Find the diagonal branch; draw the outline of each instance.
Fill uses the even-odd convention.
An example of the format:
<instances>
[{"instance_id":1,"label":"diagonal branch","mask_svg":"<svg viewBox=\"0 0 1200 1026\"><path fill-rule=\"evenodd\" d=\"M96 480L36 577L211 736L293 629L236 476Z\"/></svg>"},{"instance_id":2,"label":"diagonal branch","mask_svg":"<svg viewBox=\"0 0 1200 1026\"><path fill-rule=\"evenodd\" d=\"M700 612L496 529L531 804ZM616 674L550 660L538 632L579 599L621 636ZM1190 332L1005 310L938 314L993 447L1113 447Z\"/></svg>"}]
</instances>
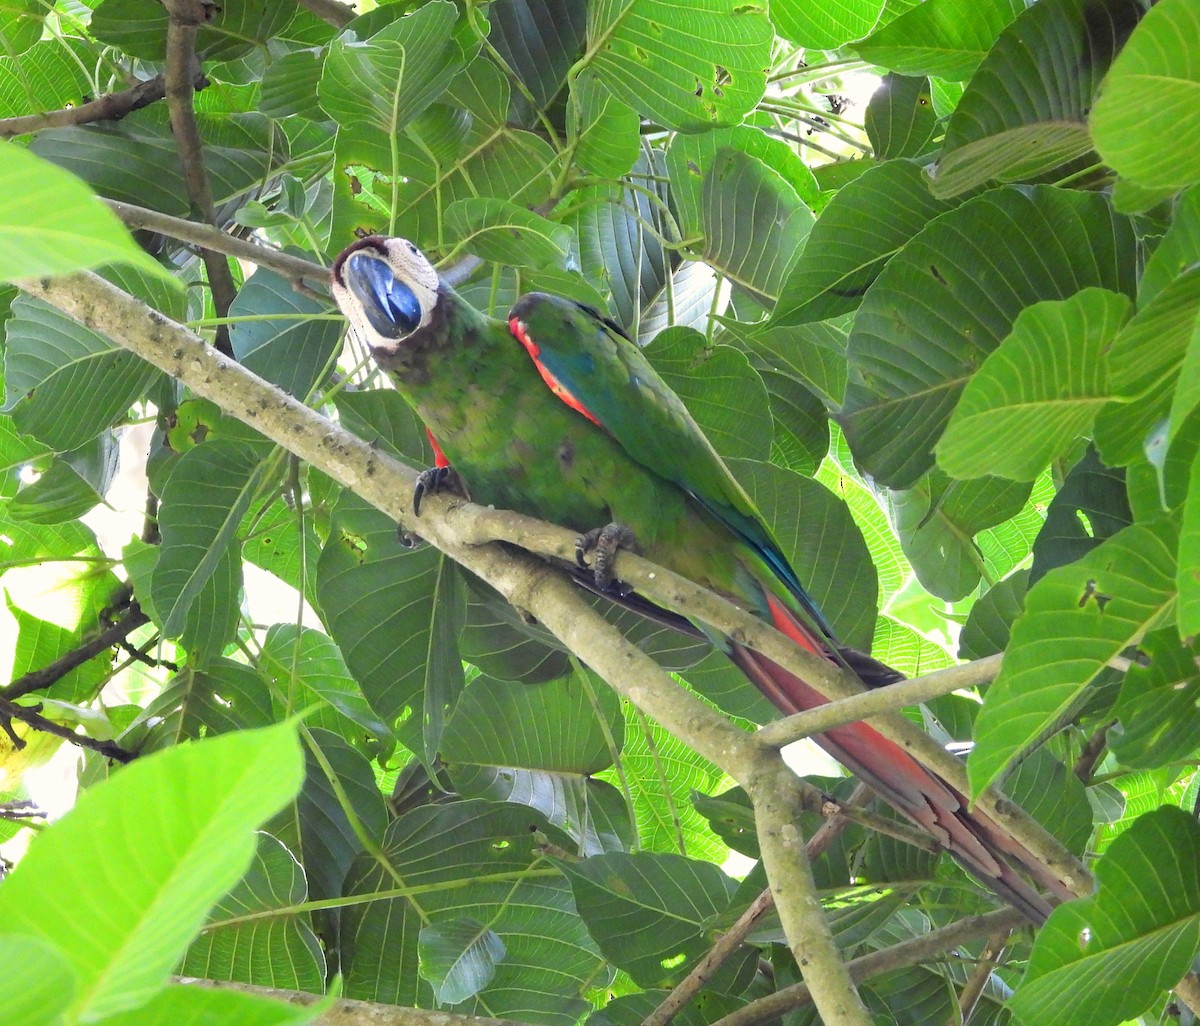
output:
<instances>
[{"instance_id":1,"label":"diagonal branch","mask_svg":"<svg viewBox=\"0 0 1200 1026\"><path fill-rule=\"evenodd\" d=\"M357 16L357 12L351 7L336 0L296 0L297 5L308 10L323 20L337 28L342 28L351 20Z\"/></svg>"},{"instance_id":2,"label":"diagonal branch","mask_svg":"<svg viewBox=\"0 0 1200 1026\"><path fill-rule=\"evenodd\" d=\"M26 741L15 734L10 721L17 720L38 731L54 735L79 747L96 752L110 759L123 763L131 762L136 756L112 741L95 739L75 732L73 728L56 722L40 714L41 704L31 707L20 705L0 697L0 727L8 736L14 748L19 750L25 747Z\"/></svg>"},{"instance_id":3,"label":"diagonal branch","mask_svg":"<svg viewBox=\"0 0 1200 1026\"><path fill-rule=\"evenodd\" d=\"M165 76L161 74L142 81L126 89L104 95L94 100L74 106L43 113L0 119L0 138L16 136L51 128L79 125L106 120L118 120L132 112L164 98L166 94ZM193 81L193 88L199 90L207 86L207 80L198 74Z\"/></svg>"}]
</instances>

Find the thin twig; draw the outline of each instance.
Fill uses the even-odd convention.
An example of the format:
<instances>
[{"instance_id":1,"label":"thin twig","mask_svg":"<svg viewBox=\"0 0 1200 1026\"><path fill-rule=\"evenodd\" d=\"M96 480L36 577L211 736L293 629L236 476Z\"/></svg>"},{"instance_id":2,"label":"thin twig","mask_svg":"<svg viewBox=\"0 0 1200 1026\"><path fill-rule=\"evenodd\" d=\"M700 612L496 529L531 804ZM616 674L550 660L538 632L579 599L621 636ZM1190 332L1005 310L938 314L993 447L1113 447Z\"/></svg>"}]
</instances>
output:
<instances>
[{"instance_id":1,"label":"thin twig","mask_svg":"<svg viewBox=\"0 0 1200 1026\"><path fill-rule=\"evenodd\" d=\"M950 925L896 945L860 956L847 964L851 977L857 984L888 971L942 959L950 949L982 937L1028 924L1023 915L1015 909L1006 908L990 913L964 918ZM797 1008L809 1004L812 1000L806 982L789 986L757 1000L716 1021L712 1026L762 1026Z\"/></svg>"},{"instance_id":2,"label":"thin twig","mask_svg":"<svg viewBox=\"0 0 1200 1026\"><path fill-rule=\"evenodd\" d=\"M216 226L214 207L204 163L203 146L193 104L193 82L199 69L195 46L199 26L210 21L216 8L214 0L163 0L169 16L166 41L166 96L172 130L178 149L185 185L193 210L208 223ZM237 291L227 258L222 254L204 248L201 252L217 317L226 317ZM215 347L225 355L232 356L228 326L223 324L216 328Z\"/></svg>"},{"instance_id":3,"label":"thin twig","mask_svg":"<svg viewBox=\"0 0 1200 1026\"><path fill-rule=\"evenodd\" d=\"M166 89L164 76L160 74L123 90L106 94L94 100L71 107L36 114L0 119L0 138L16 136L51 128L79 125L106 120L118 120L132 112L164 98ZM196 89L204 88L208 81L198 75L193 84Z\"/></svg>"},{"instance_id":4,"label":"thin twig","mask_svg":"<svg viewBox=\"0 0 1200 1026\"><path fill-rule=\"evenodd\" d=\"M42 668L28 672L0 689L0 697L11 702L30 693L50 687L72 670L122 641L137 628L149 622L149 617L134 602L118 620L100 632L97 636L82 643Z\"/></svg>"},{"instance_id":5,"label":"thin twig","mask_svg":"<svg viewBox=\"0 0 1200 1026\"><path fill-rule=\"evenodd\" d=\"M1106 747L1108 731L1117 723L1115 719L1109 721L1098 728L1087 740L1084 744L1073 768L1074 775L1086 786L1092 782L1092 777L1098 763L1103 756Z\"/></svg>"},{"instance_id":6,"label":"thin twig","mask_svg":"<svg viewBox=\"0 0 1200 1026\"><path fill-rule=\"evenodd\" d=\"M894 711L960 690L991 681L999 672L1003 654L997 654L960 665L949 667L924 676L876 688L771 722L760 729L759 736L764 742L779 747L815 734L880 713Z\"/></svg>"},{"instance_id":7,"label":"thin twig","mask_svg":"<svg viewBox=\"0 0 1200 1026\"><path fill-rule=\"evenodd\" d=\"M765 888L754 900L731 927L721 935L702 959L643 1022L641 1026L666 1026L698 993L774 906L774 899L770 888ZM820 857L851 822L841 811L846 808L859 808L872 794L867 785L859 784L844 805L827 818L806 844L806 853L810 862Z\"/></svg>"},{"instance_id":8,"label":"thin twig","mask_svg":"<svg viewBox=\"0 0 1200 1026\"><path fill-rule=\"evenodd\" d=\"M0 697L0 724L8 735L15 748L19 750L25 747L26 741L15 734L7 721L17 720L36 730L56 736L82 748L94 751L110 759L124 763L132 761L136 756L112 741L101 741L75 732L73 728L55 722L41 715L40 711L43 707L40 703L32 707L22 706Z\"/></svg>"},{"instance_id":9,"label":"thin twig","mask_svg":"<svg viewBox=\"0 0 1200 1026\"><path fill-rule=\"evenodd\" d=\"M108 200L108 205L128 227L145 229L216 252L268 268L291 280L296 285L307 281L327 285L329 280L329 269L317 263L302 259L258 243L236 238L217 228L191 220L176 217L120 201Z\"/></svg>"},{"instance_id":10,"label":"thin twig","mask_svg":"<svg viewBox=\"0 0 1200 1026\"><path fill-rule=\"evenodd\" d=\"M983 993L995 967L1000 963L1011 931L1002 931L989 938L975 966L962 989L959 998L959 1010L956 1018L952 1018L946 1026L966 1026L970 1019Z\"/></svg>"},{"instance_id":11,"label":"thin twig","mask_svg":"<svg viewBox=\"0 0 1200 1026\"><path fill-rule=\"evenodd\" d=\"M25 799L16 799L0 803L0 820L22 823L35 819L46 819L46 813L35 802Z\"/></svg>"}]
</instances>

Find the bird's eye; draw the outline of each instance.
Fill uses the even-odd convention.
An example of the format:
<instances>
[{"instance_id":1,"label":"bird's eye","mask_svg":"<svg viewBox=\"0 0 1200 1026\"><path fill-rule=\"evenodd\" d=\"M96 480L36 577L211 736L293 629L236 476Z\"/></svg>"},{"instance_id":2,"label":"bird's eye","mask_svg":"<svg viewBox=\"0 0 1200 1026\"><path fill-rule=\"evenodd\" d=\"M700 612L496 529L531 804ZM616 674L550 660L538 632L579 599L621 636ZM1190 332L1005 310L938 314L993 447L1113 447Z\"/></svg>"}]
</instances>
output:
<instances>
[{"instance_id":1,"label":"bird's eye","mask_svg":"<svg viewBox=\"0 0 1200 1026\"><path fill-rule=\"evenodd\" d=\"M372 327L385 339L400 340L420 328L421 307L412 289L397 278L385 262L367 251L357 251L348 258L343 273L346 284L361 302L365 314Z\"/></svg>"}]
</instances>

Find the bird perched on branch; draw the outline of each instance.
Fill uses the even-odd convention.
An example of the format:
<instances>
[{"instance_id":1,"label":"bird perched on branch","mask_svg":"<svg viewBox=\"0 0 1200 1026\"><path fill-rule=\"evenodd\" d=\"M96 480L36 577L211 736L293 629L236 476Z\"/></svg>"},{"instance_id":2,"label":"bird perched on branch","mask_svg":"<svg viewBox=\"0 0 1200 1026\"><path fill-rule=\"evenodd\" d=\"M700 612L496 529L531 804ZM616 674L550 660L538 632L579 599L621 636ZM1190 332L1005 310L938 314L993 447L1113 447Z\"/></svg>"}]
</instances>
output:
<instances>
[{"instance_id":1,"label":"bird perched on branch","mask_svg":"<svg viewBox=\"0 0 1200 1026\"><path fill-rule=\"evenodd\" d=\"M439 465L422 475L414 500L440 484L451 465L474 501L514 510L580 531L579 558L591 586L645 611L648 603L612 585L612 560L619 546L629 547L763 618L801 647L854 670L868 684L886 683L898 676L875 660L842 648L746 494L683 405L620 327L587 306L538 292L520 297L505 321L486 316L463 301L410 241L374 236L358 240L339 255L332 269L333 295L356 332L431 433ZM997 823L968 809L964 796L864 723L833 729L816 739L828 752L942 844L964 868L1035 921L1043 921L1052 906L1018 871L1066 897L1062 883ZM795 713L827 701L806 682L749 648L673 611L659 611L663 620L707 635L783 713Z\"/></svg>"}]
</instances>

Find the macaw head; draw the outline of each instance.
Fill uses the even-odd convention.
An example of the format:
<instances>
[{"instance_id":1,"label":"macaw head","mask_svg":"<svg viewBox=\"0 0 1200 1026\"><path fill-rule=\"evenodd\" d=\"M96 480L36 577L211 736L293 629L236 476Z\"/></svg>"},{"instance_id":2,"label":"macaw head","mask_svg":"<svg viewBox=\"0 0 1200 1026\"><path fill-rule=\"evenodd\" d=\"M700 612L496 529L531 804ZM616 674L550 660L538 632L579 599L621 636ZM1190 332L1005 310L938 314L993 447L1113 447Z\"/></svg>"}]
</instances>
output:
<instances>
[{"instance_id":1,"label":"macaw head","mask_svg":"<svg viewBox=\"0 0 1200 1026\"><path fill-rule=\"evenodd\" d=\"M332 267L332 295L359 337L370 349L395 352L404 340L430 323L438 299L439 279L437 272L417 247L407 240L395 237L368 236L353 243L338 256Z\"/></svg>"}]
</instances>

